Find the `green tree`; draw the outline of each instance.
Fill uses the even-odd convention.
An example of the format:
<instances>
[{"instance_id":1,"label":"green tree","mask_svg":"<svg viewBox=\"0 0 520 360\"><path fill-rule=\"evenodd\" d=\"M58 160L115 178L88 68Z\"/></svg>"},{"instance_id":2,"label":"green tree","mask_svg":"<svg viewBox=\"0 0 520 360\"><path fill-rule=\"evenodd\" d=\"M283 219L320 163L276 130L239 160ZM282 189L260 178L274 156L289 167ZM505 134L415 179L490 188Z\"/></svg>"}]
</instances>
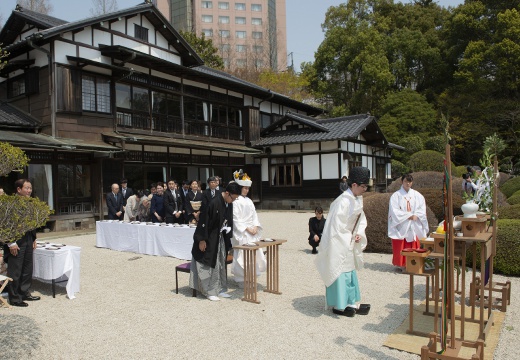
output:
<instances>
[{"instance_id":1,"label":"green tree","mask_svg":"<svg viewBox=\"0 0 520 360\"><path fill-rule=\"evenodd\" d=\"M210 39L206 39L203 32L199 38L195 33L181 30L180 33L183 38L191 45L196 52L202 59L206 65L212 68L220 70L224 69L224 64L222 58L218 54L218 49L213 45L213 41Z\"/></svg>"},{"instance_id":2,"label":"green tree","mask_svg":"<svg viewBox=\"0 0 520 360\"><path fill-rule=\"evenodd\" d=\"M379 117L378 123L386 137L391 142L404 146L400 141L411 134L415 134L419 136L427 137L431 135L438 134L441 129L437 125L437 113L431 104L427 102L424 96L413 90L409 89L395 92L389 92L381 103L380 110L376 113Z\"/></svg>"},{"instance_id":3,"label":"green tree","mask_svg":"<svg viewBox=\"0 0 520 360\"><path fill-rule=\"evenodd\" d=\"M15 241L28 231L32 230L45 225L51 212L47 204L36 198L30 198L14 195L2 195L0 198L0 242L10 242ZM17 148L5 143L0 143L0 176L5 176L12 170L19 170L27 165L28 159L21 149Z\"/></svg>"},{"instance_id":4,"label":"green tree","mask_svg":"<svg viewBox=\"0 0 520 360\"><path fill-rule=\"evenodd\" d=\"M259 74L258 85L289 97L295 100L302 101L306 100L307 102L311 100L310 96L305 89L308 84L307 79L291 70L289 70L282 72L278 72L269 68L262 70Z\"/></svg>"}]
</instances>

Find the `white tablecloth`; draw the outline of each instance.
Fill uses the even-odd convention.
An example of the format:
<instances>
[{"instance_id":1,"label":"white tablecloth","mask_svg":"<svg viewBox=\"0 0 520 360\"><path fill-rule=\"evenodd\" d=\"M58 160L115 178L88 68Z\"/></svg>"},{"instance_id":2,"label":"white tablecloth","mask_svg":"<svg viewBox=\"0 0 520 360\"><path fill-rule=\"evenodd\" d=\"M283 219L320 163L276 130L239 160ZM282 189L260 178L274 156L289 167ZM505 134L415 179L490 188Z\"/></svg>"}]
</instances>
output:
<instances>
[{"instance_id":1,"label":"white tablecloth","mask_svg":"<svg viewBox=\"0 0 520 360\"><path fill-rule=\"evenodd\" d=\"M193 244L193 235L196 228L165 226L138 224L134 224L119 222L114 223L98 221L96 224L96 246L121 251L125 251L158 256L170 256L185 260L191 260L191 252Z\"/></svg>"},{"instance_id":2,"label":"white tablecloth","mask_svg":"<svg viewBox=\"0 0 520 360\"><path fill-rule=\"evenodd\" d=\"M67 296L71 299L75 299L75 293L80 291L80 260L81 248L67 245L57 250L48 250L44 248L35 248L33 258L34 258L33 277L42 280L55 280L59 281L68 279L66 286Z\"/></svg>"}]
</instances>

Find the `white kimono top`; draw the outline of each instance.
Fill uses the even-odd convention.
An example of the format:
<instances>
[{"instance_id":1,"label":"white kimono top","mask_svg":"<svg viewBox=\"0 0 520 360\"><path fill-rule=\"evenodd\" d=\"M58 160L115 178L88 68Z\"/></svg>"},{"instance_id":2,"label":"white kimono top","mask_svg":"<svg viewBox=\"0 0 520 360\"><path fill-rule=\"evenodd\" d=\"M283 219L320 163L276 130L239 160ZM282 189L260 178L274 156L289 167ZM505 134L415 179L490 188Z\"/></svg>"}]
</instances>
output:
<instances>
[{"instance_id":1,"label":"white kimono top","mask_svg":"<svg viewBox=\"0 0 520 360\"><path fill-rule=\"evenodd\" d=\"M365 215L363 211L363 201L362 196L355 197L350 188L335 199L331 205L320 243L319 251L315 261L320 276L327 287L333 284L340 275L345 272L350 272L356 269L361 269L363 265L362 251L366 248L367 242L365 231L367 224ZM355 241L355 235L359 235L361 239L357 244Z\"/></svg>"},{"instance_id":2,"label":"white kimono top","mask_svg":"<svg viewBox=\"0 0 520 360\"><path fill-rule=\"evenodd\" d=\"M391 196L389 205L388 226L388 236L392 239L404 239L408 242L413 242L417 236L419 239L427 237L429 229L426 213L426 206L424 197L418 192L412 189L407 192L402 188L397 191ZM408 219L411 215L415 215L419 218L414 221Z\"/></svg>"}]
</instances>

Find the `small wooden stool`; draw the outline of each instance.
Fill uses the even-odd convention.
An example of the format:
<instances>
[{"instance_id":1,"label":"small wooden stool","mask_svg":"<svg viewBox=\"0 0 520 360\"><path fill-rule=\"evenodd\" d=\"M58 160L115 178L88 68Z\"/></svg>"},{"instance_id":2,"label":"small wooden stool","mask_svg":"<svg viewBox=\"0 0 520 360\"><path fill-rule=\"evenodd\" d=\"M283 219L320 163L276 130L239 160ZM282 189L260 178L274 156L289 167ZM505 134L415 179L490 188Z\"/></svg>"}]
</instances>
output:
<instances>
[{"instance_id":1,"label":"small wooden stool","mask_svg":"<svg viewBox=\"0 0 520 360\"><path fill-rule=\"evenodd\" d=\"M175 267L176 285L176 294L178 294L178 272L190 273L191 267L191 262L186 262L188 263L184 263ZM196 297L197 295L196 290L194 289L192 289L193 293L192 292L192 297Z\"/></svg>"},{"instance_id":2,"label":"small wooden stool","mask_svg":"<svg viewBox=\"0 0 520 360\"><path fill-rule=\"evenodd\" d=\"M191 269L191 262L187 262L180 265L176 266L175 270L176 280L176 294L178 294L178 272L190 273ZM226 277L227 275L227 265L232 263L234 257L230 254L228 254L226 258L226 263L225 261L226 267ZM197 292L195 289L191 289L193 290L192 297L196 297L197 296Z\"/></svg>"},{"instance_id":3,"label":"small wooden stool","mask_svg":"<svg viewBox=\"0 0 520 360\"><path fill-rule=\"evenodd\" d=\"M4 284L0 285L0 295L4 289L7 285L9 281L13 281L12 279L6 276L2 275L0 275L0 281L3 281L3 283ZM8 308L10 308L10 306L6 300L1 296L0 297L0 305L4 305Z\"/></svg>"}]
</instances>

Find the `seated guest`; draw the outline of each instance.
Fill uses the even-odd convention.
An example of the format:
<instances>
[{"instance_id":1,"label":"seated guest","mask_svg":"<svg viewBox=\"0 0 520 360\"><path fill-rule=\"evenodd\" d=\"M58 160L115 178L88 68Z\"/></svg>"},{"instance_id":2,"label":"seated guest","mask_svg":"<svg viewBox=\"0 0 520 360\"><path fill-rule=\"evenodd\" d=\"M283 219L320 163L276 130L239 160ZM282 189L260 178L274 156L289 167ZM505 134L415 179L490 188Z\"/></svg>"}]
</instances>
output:
<instances>
[{"instance_id":1,"label":"seated guest","mask_svg":"<svg viewBox=\"0 0 520 360\"><path fill-rule=\"evenodd\" d=\"M156 188L156 192L153 196L151 202L150 210L150 214L152 222L157 223L163 222L165 214L164 203L164 198L163 194L164 192L164 188L162 183L157 183Z\"/></svg>"},{"instance_id":2,"label":"seated guest","mask_svg":"<svg viewBox=\"0 0 520 360\"><path fill-rule=\"evenodd\" d=\"M140 191L136 194L134 194L129 197L128 196L127 202L125 207L124 218L125 221L135 221L139 210L140 201L144 196L144 192Z\"/></svg>"},{"instance_id":3,"label":"seated guest","mask_svg":"<svg viewBox=\"0 0 520 360\"><path fill-rule=\"evenodd\" d=\"M315 217L309 218L309 232L310 234L308 240L312 248L312 254L317 254L317 248L321 239L326 220L323 216L323 209L319 206L315 208Z\"/></svg>"},{"instance_id":4,"label":"seated guest","mask_svg":"<svg viewBox=\"0 0 520 360\"><path fill-rule=\"evenodd\" d=\"M150 201L147 196L143 196L139 204L137 216L137 220L141 222L149 222L150 220Z\"/></svg>"}]
</instances>

